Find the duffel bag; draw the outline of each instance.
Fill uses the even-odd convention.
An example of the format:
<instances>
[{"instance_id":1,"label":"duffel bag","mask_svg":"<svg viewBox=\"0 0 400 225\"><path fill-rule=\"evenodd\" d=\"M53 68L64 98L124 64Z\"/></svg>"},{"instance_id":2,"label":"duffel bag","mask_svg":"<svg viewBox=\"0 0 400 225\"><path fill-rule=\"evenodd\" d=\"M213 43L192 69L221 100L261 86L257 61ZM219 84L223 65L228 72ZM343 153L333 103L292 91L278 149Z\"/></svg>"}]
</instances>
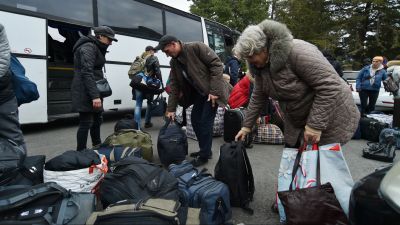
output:
<instances>
[{"instance_id":1,"label":"duffel bag","mask_svg":"<svg viewBox=\"0 0 400 225\"><path fill-rule=\"evenodd\" d=\"M379 136L381 132L384 128L388 128L390 126L386 123L380 122L378 120L371 118L366 117L362 117L361 119L360 117L360 124L361 138L373 142L378 142L379 140Z\"/></svg>"},{"instance_id":2,"label":"duffel bag","mask_svg":"<svg viewBox=\"0 0 400 225\"><path fill-rule=\"evenodd\" d=\"M134 120L133 115L129 114L126 114L124 118L123 118L118 121L117 122L114 127L114 132L116 132L123 129L138 129L138 125L136 121Z\"/></svg>"},{"instance_id":3,"label":"duffel bag","mask_svg":"<svg viewBox=\"0 0 400 225\"><path fill-rule=\"evenodd\" d=\"M92 151L98 159L99 164L92 164L85 168L76 169L64 170L64 168L68 168L73 165L62 160L66 157L62 157L65 153L62 155L49 161L45 165L45 169L43 173L44 182L55 182L59 185L68 190L76 192L92 192L94 193L99 182L103 179L104 175L108 170L106 157L103 155L99 155L91 150L85 150L88 151ZM62 170L52 170L55 162L51 161L55 159L60 163L65 162L65 167L59 168ZM78 156L81 154L77 154L74 156ZM96 159L94 163L98 163ZM86 164L81 164L78 166L85 165ZM52 167L48 167L48 165L52 165ZM72 154L68 154L69 157Z\"/></svg>"},{"instance_id":4,"label":"duffel bag","mask_svg":"<svg viewBox=\"0 0 400 225\"><path fill-rule=\"evenodd\" d=\"M123 159L120 161L114 164L114 168L113 172L106 174L106 175L100 185L100 197L104 207L106 207L119 201L127 199L131 199L137 202L142 199L146 199L152 197L170 199L176 199L178 195L177 181L175 177L159 166L151 163L143 159L131 156Z\"/></svg>"},{"instance_id":5,"label":"duffel bag","mask_svg":"<svg viewBox=\"0 0 400 225\"><path fill-rule=\"evenodd\" d=\"M112 205L103 211L93 213L87 221L86 225L114 224L123 225L139 224L144 225L195 225L200 224L199 217L199 210L185 207L182 207L178 199L171 200L155 198L151 198L146 200L137 202L130 200L125 200Z\"/></svg>"},{"instance_id":6,"label":"duffel bag","mask_svg":"<svg viewBox=\"0 0 400 225\"><path fill-rule=\"evenodd\" d=\"M131 148L133 147L125 147L121 145L117 145L113 146L101 146L97 149L93 150L100 155L104 155L107 159L110 168L111 164L119 161L124 158L131 156L133 156L141 158L142 156L142 149L139 147Z\"/></svg>"},{"instance_id":7,"label":"duffel bag","mask_svg":"<svg viewBox=\"0 0 400 225\"><path fill-rule=\"evenodd\" d=\"M0 224L5 225L35 224L36 225L51 225L55 224L60 225L77 225L84 224L91 214L95 209L95 195L88 193L76 193L70 192L55 183L45 183L29 187L19 185L15 186L0 187Z\"/></svg>"},{"instance_id":8,"label":"duffel bag","mask_svg":"<svg viewBox=\"0 0 400 225\"><path fill-rule=\"evenodd\" d=\"M45 161L45 155L36 155L34 156L27 156L24 161L22 165L18 170L13 178L5 181L0 181L0 186L21 185L28 185L30 186L39 184L43 183L43 173Z\"/></svg>"},{"instance_id":9,"label":"duffel bag","mask_svg":"<svg viewBox=\"0 0 400 225\"><path fill-rule=\"evenodd\" d=\"M225 109L222 107L218 107L216 115L214 119L213 130L213 137L222 136L224 132L224 117ZM187 124L186 125L186 129L187 137L192 139L197 140L197 138L195 132L194 132L191 120L191 115L193 106L190 106L190 107L186 109L186 120Z\"/></svg>"},{"instance_id":10,"label":"duffel bag","mask_svg":"<svg viewBox=\"0 0 400 225\"><path fill-rule=\"evenodd\" d=\"M184 130L180 126L175 123L171 123L171 121L167 120L164 125L160 130L158 138L157 147L159 157L162 164L168 166L172 163L179 163L183 161L188 153L188 144L186 134Z\"/></svg>"},{"instance_id":11,"label":"duffel bag","mask_svg":"<svg viewBox=\"0 0 400 225\"><path fill-rule=\"evenodd\" d=\"M263 144L283 144L284 142L284 137L283 133L279 127L273 124L267 123L262 123L256 127L254 138L254 143Z\"/></svg>"},{"instance_id":12,"label":"duffel bag","mask_svg":"<svg viewBox=\"0 0 400 225\"><path fill-rule=\"evenodd\" d=\"M376 143L369 142L368 144L367 142L367 147L363 148L362 156L365 158L372 159L385 162L393 162L394 159L396 155L396 147L395 142L387 143L386 144Z\"/></svg>"},{"instance_id":13,"label":"duffel bag","mask_svg":"<svg viewBox=\"0 0 400 225\"><path fill-rule=\"evenodd\" d=\"M112 135L108 136L102 144L104 146L110 146L121 145L127 147L133 147L131 148L140 147L142 150L142 154L143 158L149 161L152 161L153 157L153 153L152 142L150 134L146 132L132 129L124 129L113 133Z\"/></svg>"},{"instance_id":14,"label":"duffel bag","mask_svg":"<svg viewBox=\"0 0 400 225\"><path fill-rule=\"evenodd\" d=\"M0 138L0 183L4 184L10 182L10 180L14 179L17 174L19 169L22 165L26 156L26 154L22 146L18 146L18 144L10 140Z\"/></svg>"},{"instance_id":15,"label":"duffel bag","mask_svg":"<svg viewBox=\"0 0 400 225\"><path fill-rule=\"evenodd\" d=\"M231 213L229 190L226 184L216 180L209 174L205 172L205 169L201 170L194 168L192 164L187 161L183 161L180 165L172 164L168 167L171 174L178 178L179 186L182 196L181 202L185 206L196 208L201 208L200 219L201 224L213 225L226 224L231 219L232 211Z\"/></svg>"}]
</instances>

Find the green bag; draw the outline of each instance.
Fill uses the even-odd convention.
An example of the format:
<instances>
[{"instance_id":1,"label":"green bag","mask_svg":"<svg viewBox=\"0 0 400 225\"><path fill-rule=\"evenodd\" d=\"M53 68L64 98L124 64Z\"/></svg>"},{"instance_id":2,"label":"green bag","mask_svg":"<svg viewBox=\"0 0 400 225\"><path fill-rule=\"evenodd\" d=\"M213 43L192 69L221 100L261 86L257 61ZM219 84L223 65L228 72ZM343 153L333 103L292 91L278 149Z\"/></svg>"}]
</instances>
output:
<instances>
[{"instance_id":1,"label":"green bag","mask_svg":"<svg viewBox=\"0 0 400 225\"><path fill-rule=\"evenodd\" d=\"M142 154L143 158L149 161L153 161L153 153L152 142L151 137L149 133L137 130L131 129L123 129L114 133L106 138L102 145L106 145L111 146L121 145L127 147L131 147L133 148L138 147L142 148Z\"/></svg>"}]
</instances>

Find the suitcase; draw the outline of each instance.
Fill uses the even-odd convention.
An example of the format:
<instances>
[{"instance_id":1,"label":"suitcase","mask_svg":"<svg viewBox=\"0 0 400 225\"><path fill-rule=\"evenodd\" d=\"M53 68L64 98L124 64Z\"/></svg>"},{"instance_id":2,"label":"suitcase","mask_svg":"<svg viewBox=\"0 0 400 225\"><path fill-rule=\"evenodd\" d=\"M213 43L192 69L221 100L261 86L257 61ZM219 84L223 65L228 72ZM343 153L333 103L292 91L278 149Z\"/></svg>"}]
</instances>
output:
<instances>
[{"instance_id":1,"label":"suitcase","mask_svg":"<svg viewBox=\"0 0 400 225\"><path fill-rule=\"evenodd\" d=\"M379 141L379 136L381 132L384 128L388 128L389 126L388 124L381 122L372 118L364 117L363 116L360 120L360 124L361 138L368 140L368 141L377 142Z\"/></svg>"},{"instance_id":2,"label":"suitcase","mask_svg":"<svg viewBox=\"0 0 400 225\"><path fill-rule=\"evenodd\" d=\"M225 110L224 119L224 132L223 136L225 142L229 143L233 141L235 141L235 137L238 132L239 132L243 125L244 113L244 108L241 108L231 109L228 105ZM246 137L244 142L245 146L245 147L249 148L253 146L252 145L253 135L251 131Z\"/></svg>"}]
</instances>

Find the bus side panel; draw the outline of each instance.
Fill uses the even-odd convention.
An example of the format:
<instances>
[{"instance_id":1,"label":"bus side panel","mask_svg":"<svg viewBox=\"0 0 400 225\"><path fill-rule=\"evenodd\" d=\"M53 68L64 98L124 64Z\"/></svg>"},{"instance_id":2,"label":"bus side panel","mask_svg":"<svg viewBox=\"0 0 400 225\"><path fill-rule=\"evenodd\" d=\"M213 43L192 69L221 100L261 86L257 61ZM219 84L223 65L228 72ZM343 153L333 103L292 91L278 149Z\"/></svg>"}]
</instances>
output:
<instances>
[{"instance_id":1,"label":"bus side panel","mask_svg":"<svg viewBox=\"0 0 400 225\"><path fill-rule=\"evenodd\" d=\"M46 20L44 19L33 17L21 15L0 11L0 22L4 25L11 48L11 51L14 53L38 55L42 56L46 56Z\"/></svg>"},{"instance_id":2,"label":"bus side panel","mask_svg":"<svg viewBox=\"0 0 400 225\"><path fill-rule=\"evenodd\" d=\"M30 103L21 105L19 108L19 118L21 124L36 123L44 123L48 121L47 108L47 87L46 82L47 84L46 73L47 72L46 65L46 60L38 59L19 58L20 61L25 68L26 72L26 76L36 84L40 95L39 99Z\"/></svg>"},{"instance_id":3,"label":"bus side panel","mask_svg":"<svg viewBox=\"0 0 400 225\"><path fill-rule=\"evenodd\" d=\"M14 53L23 54L25 57L18 57L20 61L25 68L27 77L36 83L40 96L38 100L30 103L22 105L19 109L21 124L34 123L44 123L48 121L47 112L47 91L46 46L46 36L47 32L46 27L46 20L44 19L0 11L0 22L4 25L10 45L11 51Z\"/></svg>"}]
</instances>

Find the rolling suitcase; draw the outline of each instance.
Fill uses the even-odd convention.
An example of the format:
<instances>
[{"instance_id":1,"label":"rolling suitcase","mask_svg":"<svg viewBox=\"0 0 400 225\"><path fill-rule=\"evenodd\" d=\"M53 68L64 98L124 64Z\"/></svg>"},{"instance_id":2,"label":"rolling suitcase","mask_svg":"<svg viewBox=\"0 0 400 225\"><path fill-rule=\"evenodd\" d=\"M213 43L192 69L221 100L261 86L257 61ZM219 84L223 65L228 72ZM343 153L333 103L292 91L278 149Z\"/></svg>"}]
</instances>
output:
<instances>
[{"instance_id":1,"label":"rolling suitcase","mask_svg":"<svg viewBox=\"0 0 400 225\"><path fill-rule=\"evenodd\" d=\"M225 110L224 119L224 132L223 136L225 142L229 143L235 140L236 135L240 130L243 125L244 113L244 108L241 108L231 109L228 105ZM253 135L251 131L246 137L246 138L244 142L246 148L252 147L252 145Z\"/></svg>"}]
</instances>

